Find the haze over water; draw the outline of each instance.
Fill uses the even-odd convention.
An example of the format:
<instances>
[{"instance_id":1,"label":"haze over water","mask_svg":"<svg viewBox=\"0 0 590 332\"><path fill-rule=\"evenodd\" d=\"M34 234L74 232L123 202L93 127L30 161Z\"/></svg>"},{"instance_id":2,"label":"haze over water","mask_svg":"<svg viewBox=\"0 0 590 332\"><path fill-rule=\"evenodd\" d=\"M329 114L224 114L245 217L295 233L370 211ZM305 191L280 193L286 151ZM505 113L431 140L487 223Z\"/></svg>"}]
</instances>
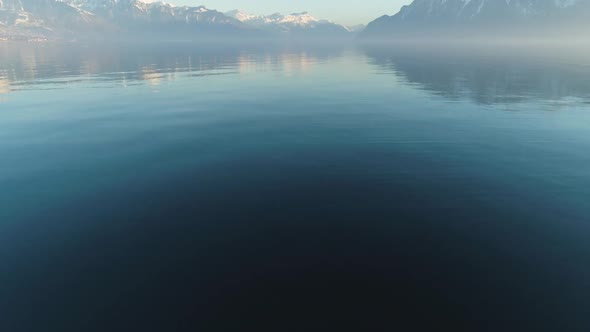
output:
<instances>
[{"instance_id":1,"label":"haze over water","mask_svg":"<svg viewBox=\"0 0 590 332\"><path fill-rule=\"evenodd\" d=\"M426 49L408 45L399 48L199 47L192 44L73 46L29 46L5 44L0 51L0 331L38 331L293 331L354 329L419 331L430 330L515 331L589 331L590 325L590 61L586 51L508 50L499 51Z\"/></svg>"}]
</instances>

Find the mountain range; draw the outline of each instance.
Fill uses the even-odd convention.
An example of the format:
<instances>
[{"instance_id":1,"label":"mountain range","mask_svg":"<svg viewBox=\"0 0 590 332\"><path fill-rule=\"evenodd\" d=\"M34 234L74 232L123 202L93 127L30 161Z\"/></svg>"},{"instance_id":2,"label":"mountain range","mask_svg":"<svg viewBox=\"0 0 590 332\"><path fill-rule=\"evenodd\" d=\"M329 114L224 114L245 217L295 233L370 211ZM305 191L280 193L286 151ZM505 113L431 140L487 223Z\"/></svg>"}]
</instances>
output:
<instances>
[{"instance_id":1,"label":"mountain range","mask_svg":"<svg viewBox=\"0 0 590 332\"><path fill-rule=\"evenodd\" d=\"M348 27L326 20L317 19L306 12L289 14L253 15L237 10L223 13L203 6L176 6L161 2L153 2L146 0L0 0L0 40L13 39L51 39L74 40L83 38L169 40L181 39L249 41L253 39L285 39L335 41L347 40L358 33L362 40L425 39L445 41L454 38L470 38L485 41L495 38L519 38L576 39L585 38L590 27L590 0L415 0L392 16L383 16L373 21L366 27Z\"/></svg>"},{"instance_id":2,"label":"mountain range","mask_svg":"<svg viewBox=\"0 0 590 332\"><path fill-rule=\"evenodd\" d=\"M288 15L284 15L277 13L267 16L251 15L238 10L234 10L226 13L225 14L249 26L269 32L274 33L286 33L292 36L299 36L308 38L315 37L323 37L327 36L334 37L340 36L340 37L349 35L352 30L342 25L337 24L328 20L318 20L307 12L297 13Z\"/></svg>"},{"instance_id":3,"label":"mountain range","mask_svg":"<svg viewBox=\"0 0 590 332\"><path fill-rule=\"evenodd\" d=\"M428 38L473 37L480 38L487 36L500 38L507 37L542 37L561 38L574 35L582 36L590 25L590 1L586 0L415 0L409 5L405 6L396 14L392 16L383 16L370 23L361 35L365 38Z\"/></svg>"},{"instance_id":4,"label":"mountain range","mask_svg":"<svg viewBox=\"0 0 590 332\"><path fill-rule=\"evenodd\" d=\"M138 0L0 0L0 39L74 39L91 37L112 38L130 37L152 39L197 38L201 39L208 38L215 40L221 38L305 38L328 37L349 38L353 33L344 26L325 20L316 19L308 13L298 13L287 15L275 14L267 16L250 15L237 10L225 13L209 9L204 6L176 6L161 2L146 2Z\"/></svg>"}]
</instances>

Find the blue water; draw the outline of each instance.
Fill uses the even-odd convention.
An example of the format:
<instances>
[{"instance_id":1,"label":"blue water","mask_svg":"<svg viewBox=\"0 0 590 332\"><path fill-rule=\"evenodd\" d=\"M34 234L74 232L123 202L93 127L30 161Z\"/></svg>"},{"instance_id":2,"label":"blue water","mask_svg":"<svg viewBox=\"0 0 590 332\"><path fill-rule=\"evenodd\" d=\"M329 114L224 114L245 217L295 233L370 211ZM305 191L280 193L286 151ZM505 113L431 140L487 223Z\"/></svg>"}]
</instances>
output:
<instances>
[{"instance_id":1,"label":"blue water","mask_svg":"<svg viewBox=\"0 0 590 332\"><path fill-rule=\"evenodd\" d=\"M590 331L590 62L584 53L453 51L414 49L268 47L245 48L180 45L147 46L21 45L0 45L0 330L8 332L67 331L298 331L351 329L361 331Z\"/></svg>"}]
</instances>

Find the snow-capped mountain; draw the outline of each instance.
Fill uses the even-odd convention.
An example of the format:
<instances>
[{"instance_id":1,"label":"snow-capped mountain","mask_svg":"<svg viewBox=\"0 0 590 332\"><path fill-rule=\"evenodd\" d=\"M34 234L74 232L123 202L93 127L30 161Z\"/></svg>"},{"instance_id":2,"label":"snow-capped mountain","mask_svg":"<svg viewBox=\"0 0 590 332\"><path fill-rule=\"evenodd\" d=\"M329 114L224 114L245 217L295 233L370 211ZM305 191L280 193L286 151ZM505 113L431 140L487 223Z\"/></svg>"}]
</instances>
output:
<instances>
[{"instance_id":1,"label":"snow-capped mountain","mask_svg":"<svg viewBox=\"0 0 590 332\"><path fill-rule=\"evenodd\" d=\"M176 6L162 2L147 0L0 0L0 38L4 39L16 36L86 36L90 34L104 38L138 38L157 39L194 38L217 40L221 37L243 39L243 37L263 38L276 37L300 37L311 38L340 37L350 35L350 31L345 27L326 20L319 20L307 13L299 13L287 15L275 14L267 16L250 15L237 11L224 13L201 6Z\"/></svg>"},{"instance_id":2,"label":"snow-capped mountain","mask_svg":"<svg viewBox=\"0 0 590 332\"><path fill-rule=\"evenodd\" d=\"M327 35L338 36L346 36L350 34L350 30L346 27L328 20L318 19L307 12L288 14L290 15L284 15L277 13L270 15L254 15L243 12L239 10L234 10L225 13L226 16L231 17L251 27L272 32L294 35L304 35L323 36Z\"/></svg>"},{"instance_id":3,"label":"snow-capped mountain","mask_svg":"<svg viewBox=\"0 0 590 332\"><path fill-rule=\"evenodd\" d=\"M72 6L88 11L112 21L117 21L130 25L134 23L167 24L179 23L184 25L199 24L239 25L238 21L228 17L217 11L208 9L204 6L188 7L190 6L174 6L170 4L162 2L149 2L137 0L60 0Z\"/></svg>"},{"instance_id":4,"label":"snow-capped mountain","mask_svg":"<svg viewBox=\"0 0 590 332\"><path fill-rule=\"evenodd\" d=\"M298 27L304 27L311 28L323 24L335 24L327 20L318 20L307 12L288 14L290 15L283 15L279 13L275 13L267 16L264 15L260 16L248 14L238 10L234 10L226 13L227 16L235 18L242 22L254 25L273 25L291 27L295 26Z\"/></svg>"},{"instance_id":5,"label":"snow-capped mountain","mask_svg":"<svg viewBox=\"0 0 590 332\"><path fill-rule=\"evenodd\" d=\"M403 7L400 12L392 16L383 16L369 24L363 35L368 36L386 36L397 35L401 36L418 32L429 32L437 34L444 32L448 29L463 30L462 33L475 32L485 27L489 32L498 31L521 29L527 33L544 33L555 28L562 29L567 26L573 27L579 24L586 24L590 19L590 1L586 0L414 0L411 4Z\"/></svg>"},{"instance_id":6,"label":"snow-capped mountain","mask_svg":"<svg viewBox=\"0 0 590 332\"><path fill-rule=\"evenodd\" d=\"M60 1L54 0L0 0L0 38L5 39L17 39L46 38L50 36L62 35L67 35L74 31L78 33L86 33L91 34L102 30L105 26L105 22L91 13L68 5Z\"/></svg>"},{"instance_id":7,"label":"snow-capped mountain","mask_svg":"<svg viewBox=\"0 0 590 332\"><path fill-rule=\"evenodd\" d=\"M98 36L104 38L140 37L145 38L185 38L189 36L197 38L205 35L215 38L220 34L227 35L249 34L251 29L246 28L240 21L226 16L222 13L202 6L193 7L185 6L175 6L161 2L150 3L137 0L0 0L0 39L58 38Z\"/></svg>"}]
</instances>

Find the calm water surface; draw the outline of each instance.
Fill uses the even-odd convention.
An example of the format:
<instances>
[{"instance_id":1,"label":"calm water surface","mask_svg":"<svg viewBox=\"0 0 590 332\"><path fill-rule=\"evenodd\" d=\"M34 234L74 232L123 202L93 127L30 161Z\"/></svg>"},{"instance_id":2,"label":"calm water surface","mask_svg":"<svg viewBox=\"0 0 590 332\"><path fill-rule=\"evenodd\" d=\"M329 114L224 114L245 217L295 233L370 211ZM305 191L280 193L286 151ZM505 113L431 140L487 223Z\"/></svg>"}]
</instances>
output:
<instances>
[{"instance_id":1,"label":"calm water surface","mask_svg":"<svg viewBox=\"0 0 590 332\"><path fill-rule=\"evenodd\" d=\"M586 52L491 52L364 48L329 49L286 47L244 48L180 45L115 47L2 45L0 49L0 330L8 332L119 331L336 331L344 329L363 331L590 331L590 62Z\"/></svg>"}]
</instances>

